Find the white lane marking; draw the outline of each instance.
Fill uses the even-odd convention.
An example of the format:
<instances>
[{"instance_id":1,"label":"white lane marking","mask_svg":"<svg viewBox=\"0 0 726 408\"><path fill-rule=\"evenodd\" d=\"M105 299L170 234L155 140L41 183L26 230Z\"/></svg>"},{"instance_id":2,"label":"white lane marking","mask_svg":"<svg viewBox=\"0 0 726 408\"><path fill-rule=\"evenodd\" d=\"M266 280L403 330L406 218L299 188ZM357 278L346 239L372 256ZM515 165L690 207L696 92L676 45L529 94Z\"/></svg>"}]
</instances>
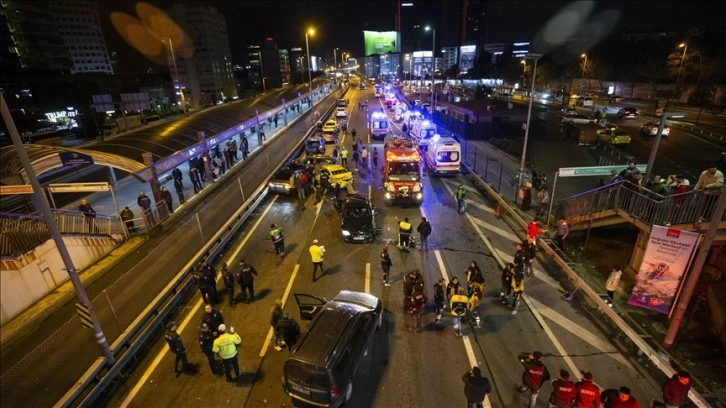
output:
<instances>
[{"instance_id":1,"label":"white lane marking","mask_svg":"<svg viewBox=\"0 0 726 408\"><path fill-rule=\"evenodd\" d=\"M434 253L441 272L442 276L447 282L449 281L449 277L439 250L434 250Z\"/></svg>"},{"instance_id":2,"label":"white lane marking","mask_svg":"<svg viewBox=\"0 0 726 408\"><path fill-rule=\"evenodd\" d=\"M127 407L135 397L169 350L167 347L163 347L162 351L158 354L136 384L122 402L120 407ZM265 217L278 198L277 194L262 213L258 220L248 232L233 253L227 259L226 263L229 267L231 262L237 257L242 248L247 242L253 233ZM178 326L177 333L181 334L193 316L200 310L203 303L201 297L189 311L182 324Z\"/></svg>"},{"instance_id":3,"label":"white lane marking","mask_svg":"<svg viewBox=\"0 0 726 408\"><path fill-rule=\"evenodd\" d=\"M520 238L514 234L487 222L478 218L474 218L474 222L485 228L489 231L508 239L509 240L516 243L523 242Z\"/></svg>"},{"instance_id":4,"label":"white lane marking","mask_svg":"<svg viewBox=\"0 0 726 408\"><path fill-rule=\"evenodd\" d=\"M484 235L479 226L475 221L474 217L472 217L469 213L465 213L466 216L471 224L475 230L492 254L497 261L501 269L505 268L505 263L504 263L500 254L498 250L494 248L489 238L485 235Z\"/></svg>"},{"instance_id":5,"label":"white lane marking","mask_svg":"<svg viewBox=\"0 0 726 408\"><path fill-rule=\"evenodd\" d=\"M494 215L496 213L495 209L492 208L484 204L475 201L469 200L466 205L471 205L479 209Z\"/></svg>"},{"instance_id":6,"label":"white lane marking","mask_svg":"<svg viewBox=\"0 0 726 408\"><path fill-rule=\"evenodd\" d=\"M548 307L531 297L529 299L533 306L539 311L541 315L552 321L602 352L609 353L608 355L620 363L626 365L630 364L617 350L612 344L602 339L602 336L587 330L553 309Z\"/></svg>"},{"instance_id":7,"label":"white lane marking","mask_svg":"<svg viewBox=\"0 0 726 408\"><path fill-rule=\"evenodd\" d=\"M317 205L316 216L315 220L313 224L314 225L321 210L322 206L322 205L325 200L323 199L324 200L320 200L320 201Z\"/></svg>"},{"instance_id":8,"label":"white lane marking","mask_svg":"<svg viewBox=\"0 0 726 408\"><path fill-rule=\"evenodd\" d=\"M371 201L372 201L372 186L373 185L369 184L368 189L368 200Z\"/></svg>"},{"instance_id":9,"label":"white lane marking","mask_svg":"<svg viewBox=\"0 0 726 408\"><path fill-rule=\"evenodd\" d=\"M527 304L532 314L539 323L562 358L569 368L571 373L576 373L580 372L572 359L568 355L568 354L564 348L550 328L546 323L534 304L526 293L521 294L522 300Z\"/></svg>"},{"instance_id":10,"label":"white lane marking","mask_svg":"<svg viewBox=\"0 0 726 408\"><path fill-rule=\"evenodd\" d=\"M283 310L286 303L292 288L292 286L299 270L300 264L296 264L289 280L282 298ZM259 354L260 357L264 357L267 351L271 341L274 333L271 326Z\"/></svg>"},{"instance_id":11,"label":"white lane marking","mask_svg":"<svg viewBox=\"0 0 726 408\"><path fill-rule=\"evenodd\" d=\"M148 379L164 357L169 351L168 347L163 346L162 351L158 354L133 388L120 404L122 408L128 407L133 399L145 384ZM190 321L197 313L188 313L188 314L179 326L177 332L180 333L187 326ZM200 309L203 303L203 301L200 297L191 310L195 312Z\"/></svg>"},{"instance_id":12,"label":"white lane marking","mask_svg":"<svg viewBox=\"0 0 726 408\"><path fill-rule=\"evenodd\" d=\"M237 256L252 234L252 232L256 230L261 222L265 219L267 214L272 207L272 206L280 195L276 195L271 202L264 211L257 221L245 236L238 246L232 254L227 260L227 265L231 267L231 263Z\"/></svg>"},{"instance_id":13,"label":"white lane marking","mask_svg":"<svg viewBox=\"0 0 726 408\"><path fill-rule=\"evenodd\" d=\"M370 282L371 282L370 278L371 272L370 264L371 263L367 262L365 267L365 271L364 292L366 293L370 293Z\"/></svg>"}]
</instances>

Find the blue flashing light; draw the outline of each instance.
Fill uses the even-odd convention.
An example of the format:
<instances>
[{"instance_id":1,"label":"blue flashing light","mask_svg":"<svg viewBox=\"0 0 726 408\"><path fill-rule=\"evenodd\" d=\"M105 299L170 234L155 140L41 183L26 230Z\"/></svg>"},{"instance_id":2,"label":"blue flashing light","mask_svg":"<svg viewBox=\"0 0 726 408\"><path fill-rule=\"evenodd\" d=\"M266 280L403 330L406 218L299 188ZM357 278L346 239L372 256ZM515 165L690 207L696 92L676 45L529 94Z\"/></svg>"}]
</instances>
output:
<instances>
[{"instance_id":1,"label":"blue flashing light","mask_svg":"<svg viewBox=\"0 0 726 408\"><path fill-rule=\"evenodd\" d=\"M439 134L435 134L432 138L432 139L434 142L434 143L438 142L438 141L440 137L440 135Z\"/></svg>"}]
</instances>

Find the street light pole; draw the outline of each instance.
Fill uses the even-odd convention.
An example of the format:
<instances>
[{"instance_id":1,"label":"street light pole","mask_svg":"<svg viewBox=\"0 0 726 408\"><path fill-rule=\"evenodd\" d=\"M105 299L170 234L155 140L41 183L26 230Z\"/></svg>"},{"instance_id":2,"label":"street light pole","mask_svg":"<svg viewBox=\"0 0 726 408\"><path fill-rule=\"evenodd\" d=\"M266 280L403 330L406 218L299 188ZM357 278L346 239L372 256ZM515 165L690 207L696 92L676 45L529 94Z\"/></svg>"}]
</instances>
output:
<instances>
[{"instance_id":1,"label":"street light pole","mask_svg":"<svg viewBox=\"0 0 726 408\"><path fill-rule=\"evenodd\" d=\"M664 129L666 120L670 118L679 118L686 117L688 114L681 112L669 112L671 113L664 112L661 116L657 134L650 154L646 169L645 182L649 181L651 173L652 175L652 170L662 136L663 129Z\"/></svg>"},{"instance_id":2,"label":"street light pole","mask_svg":"<svg viewBox=\"0 0 726 408\"><path fill-rule=\"evenodd\" d=\"M336 47L333 51L334 51L334 65L333 63L334 70L337 70L338 66L337 65L337 50L340 49Z\"/></svg>"},{"instance_id":3,"label":"street light pole","mask_svg":"<svg viewBox=\"0 0 726 408\"><path fill-rule=\"evenodd\" d=\"M582 70L582 74L580 86L580 93L581 95L583 91L584 81L585 83L584 78L586 70L587 63L588 59L587 54L582 53L581 58L584 58L583 66Z\"/></svg>"},{"instance_id":4,"label":"street light pole","mask_svg":"<svg viewBox=\"0 0 726 408\"><path fill-rule=\"evenodd\" d=\"M174 90L178 89L180 94L182 105L183 110L183 114L186 115L186 105L183 90L179 82L179 78L178 73L176 61L174 52L171 38L167 38L169 43L169 50L171 55L174 71ZM164 40L161 42L165 44Z\"/></svg>"},{"instance_id":5,"label":"street light pole","mask_svg":"<svg viewBox=\"0 0 726 408\"><path fill-rule=\"evenodd\" d=\"M431 30L433 34L432 39L432 73L431 77L432 81L431 88L431 113L433 112L434 106L434 98L435 86L434 88L435 80L436 67L435 48L435 29L431 28L430 26L426 26L425 29L427 31Z\"/></svg>"},{"instance_id":6,"label":"street light pole","mask_svg":"<svg viewBox=\"0 0 726 408\"><path fill-rule=\"evenodd\" d=\"M519 177L519 187L515 197L519 194L519 190L524 184L524 176L526 153L531 119L531 115L533 103L535 88L536 71L537 67L538 59L542 57L542 54L528 53L525 58L534 60L534 67L532 77L531 90L530 92L527 119L525 130L525 134L522 153L520 162Z\"/></svg>"},{"instance_id":7,"label":"street light pole","mask_svg":"<svg viewBox=\"0 0 726 408\"><path fill-rule=\"evenodd\" d=\"M308 36L314 34L315 30L311 28L306 31L305 35L306 45L306 49L308 62L308 66L309 88L309 92L311 99L312 97L312 89L311 68L312 70L311 63L311 58L309 50L309 43Z\"/></svg>"},{"instance_id":8,"label":"street light pole","mask_svg":"<svg viewBox=\"0 0 726 408\"><path fill-rule=\"evenodd\" d=\"M674 99L678 97L678 92L681 73L682 68L684 60L686 55L687 49L687 44L685 43L681 43L678 48L684 47L684 49L679 66L677 75L677 79L675 87L674 95Z\"/></svg>"}]
</instances>

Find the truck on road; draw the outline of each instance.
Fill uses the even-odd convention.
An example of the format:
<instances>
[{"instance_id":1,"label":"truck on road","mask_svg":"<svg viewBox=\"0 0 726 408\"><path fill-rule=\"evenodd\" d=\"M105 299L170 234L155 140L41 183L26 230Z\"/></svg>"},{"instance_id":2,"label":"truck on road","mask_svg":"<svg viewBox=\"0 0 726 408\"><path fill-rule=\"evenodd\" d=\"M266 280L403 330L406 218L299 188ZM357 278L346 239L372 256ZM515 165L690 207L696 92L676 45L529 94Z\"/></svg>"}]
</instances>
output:
<instances>
[{"instance_id":1,"label":"truck on road","mask_svg":"<svg viewBox=\"0 0 726 408\"><path fill-rule=\"evenodd\" d=\"M421 160L417 143L409 137L392 135L385 138L384 144L383 159L384 203L388 206L398 202L420 205L423 200L423 192L421 180Z\"/></svg>"}]
</instances>

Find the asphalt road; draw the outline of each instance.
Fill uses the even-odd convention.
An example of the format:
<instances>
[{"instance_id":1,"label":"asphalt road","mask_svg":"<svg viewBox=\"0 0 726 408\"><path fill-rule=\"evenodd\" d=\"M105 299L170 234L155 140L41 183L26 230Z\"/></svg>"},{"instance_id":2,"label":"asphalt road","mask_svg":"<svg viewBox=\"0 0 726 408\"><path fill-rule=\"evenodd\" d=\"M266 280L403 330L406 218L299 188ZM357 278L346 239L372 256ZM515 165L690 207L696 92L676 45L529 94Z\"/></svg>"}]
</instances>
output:
<instances>
[{"instance_id":1,"label":"asphalt road","mask_svg":"<svg viewBox=\"0 0 726 408\"><path fill-rule=\"evenodd\" d=\"M494 407L521 406L527 397L514 391L523 371L516 357L521 353L540 350L553 376L563 367L576 378L581 370L591 370L602 389L628 385L641 404L658 395L660 388L611 344L578 306L563 299L560 285L538 265L533 278L526 278L526 301L515 316L510 308L499 303L499 263L511 261L515 241L520 240L506 224L494 216L493 206L462 177L447 179L425 178L425 204L421 207L384 207L379 173L375 171L359 173L359 194L369 195L378 208L377 221L383 232L375 244L347 244L341 240L338 216L329 199L316 206L309 200L303 209L295 197L273 197L222 259L234 265L242 257L261 273L255 282L256 301L228 308L226 300L218 305L228 325L234 326L242 338L239 358L243 374L236 385L213 375L195 342L203 309L198 295L177 319L191 361L197 364L198 374L174 377L169 349L161 340L108 402L108 406L216 406L279 407L292 405L280 386L285 353L268 348L270 336L269 310L276 298L286 299L285 310L300 318L294 299L289 293L304 293L331 298L341 289L367 291L381 298L385 307L384 324L354 382L351 407L439 407L465 404L461 375L477 363L495 387L488 403ZM432 297L431 286L438 278L463 277L469 261L477 260L488 283L481 307L482 327L465 326L464 337L456 337L448 319L440 326L433 324L433 313L423 315L424 332L410 333L410 317L403 313L402 276L410 269L419 268L425 278L428 298ZM397 239L397 220L407 216L416 225L423 214L432 221L433 233L429 240L432 250L402 253L392 246L392 287L382 286L378 254L384 244ZM314 238L326 247L326 275L312 283L310 258L307 249ZM269 252L272 243L264 239L272 222L286 227L286 255L283 259ZM357 109L357 98L367 98L371 109L378 104L370 91L353 91L351 127L365 130L365 118ZM457 215L451 192L459 182L467 185L471 201L467 215ZM538 406L545 406L552 386L546 385L541 393ZM350 146L349 135L342 143Z\"/></svg>"}]
</instances>

